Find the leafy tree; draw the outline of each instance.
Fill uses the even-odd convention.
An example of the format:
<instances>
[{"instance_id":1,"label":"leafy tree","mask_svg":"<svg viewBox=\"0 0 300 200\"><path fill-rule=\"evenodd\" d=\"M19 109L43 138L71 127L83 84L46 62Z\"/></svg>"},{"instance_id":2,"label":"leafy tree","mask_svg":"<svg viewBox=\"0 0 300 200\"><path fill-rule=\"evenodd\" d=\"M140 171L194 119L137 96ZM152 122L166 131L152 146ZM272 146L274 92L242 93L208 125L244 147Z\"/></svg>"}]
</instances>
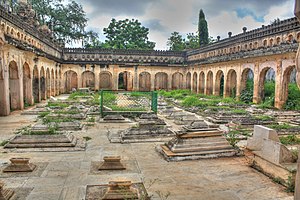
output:
<instances>
[{"instance_id":1,"label":"leafy tree","mask_svg":"<svg viewBox=\"0 0 300 200\"><path fill-rule=\"evenodd\" d=\"M103 44L99 39L99 37L98 33L97 33L93 31L88 31L86 34L86 36L84 42L84 47L87 48L103 48Z\"/></svg>"},{"instance_id":2,"label":"leafy tree","mask_svg":"<svg viewBox=\"0 0 300 200\"><path fill-rule=\"evenodd\" d=\"M108 27L103 29L104 33L105 34L107 39L105 42L105 46L110 48L117 49L137 49L150 50L154 49L155 45L155 43L148 40L149 29L141 25L141 24L138 20L132 19L130 20L128 19L116 21L117 20L113 18L110 23Z\"/></svg>"},{"instance_id":3,"label":"leafy tree","mask_svg":"<svg viewBox=\"0 0 300 200\"><path fill-rule=\"evenodd\" d=\"M203 10L201 9L199 13L198 31L199 41L199 45L202 46L208 44L209 42L208 27Z\"/></svg>"},{"instance_id":4,"label":"leafy tree","mask_svg":"<svg viewBox=\"0 0 300 200\"><path fill-rule=\"evenodd\" d=\"M54 34L55 38L60 39L65 43L69 43L80 40L84 39L87 35L85 28L87 25L87 21L86 14L83 10L82 6L74 1L72 1L67 4L63 4L63 0L31 0L32 7L36 11L38 19L41 25L46 24L52 29Z\"/></svg>"},{"instance_id":5,"label":"leafy tree","mask_svg":"<svg viewBox=\"0 0 300 200\"><path fill-rule=\"evenodd\" d=\"M186 48L189 49L195 49L200 47L199 44L199 38L197 34L192 33L188 33L187 35Z\"/></svg>"},{"instance_id":6,"label":"leafy tree","mask_svg":"<svg viewBox=\"0 0 300 200\"><path fill-rule=\"evenodd\" d=\"M167 46L171 47L168 49L175 51L180 51L185 49L185 40L182 36L182 35L179 34L179 32L175 32L171 33L171 35L169 39L168 37Z\"/></svg>"}]
</instances>

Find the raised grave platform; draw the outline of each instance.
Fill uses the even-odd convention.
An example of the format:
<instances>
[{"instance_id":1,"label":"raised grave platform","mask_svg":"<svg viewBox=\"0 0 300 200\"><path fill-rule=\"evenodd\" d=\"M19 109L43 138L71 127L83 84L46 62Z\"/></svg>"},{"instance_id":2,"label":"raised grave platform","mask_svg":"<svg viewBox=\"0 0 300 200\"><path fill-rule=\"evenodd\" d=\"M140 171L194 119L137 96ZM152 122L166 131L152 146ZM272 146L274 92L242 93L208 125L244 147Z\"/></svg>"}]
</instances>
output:
<instances>
[{"instance_id":1,"label":"raised grave platform","mask_svg":"<svg viewBox=\"0 0 300 200\"><path fill-rule=\"evenodd\" d=\"M180 133L177 133L175 137L171 140L163 145L159 146L156 148L163 156L167 161L195 160L196 159L209 158L226 157L233 156L237 154L237 150L231 146L223 135L223 131L213 128L209 128L205 129L202 129Z\"/></svg>"},{"instance_id":2,"label":"raised grave platform","mask_svg":"<svg viewBox=\"0 0 300 200\"><path fill-rule=\"evenodd\" d=\"M17 135L8 142L4 147L6 149L10 149L16 151L70 151L74 151L85 150L85 141L82 139L77 138L71 134L69 133L65 133L67 134L51 135Z\"/></svg>"},{"instance_id":3,"label":"raised grave platform","mask_svg":"<svg viewBox=\"0 0 300 200\"><path fill-rule=\"evenodd\" d=\"M130 181L110 181L109 184L103 185L89 185L87 186L86 195L86 200L128 200L128 199L132 200L139 199L146 200L150 200L150 199L144 186L142 183L133 183Z\"/></svg>"}]
</instances>

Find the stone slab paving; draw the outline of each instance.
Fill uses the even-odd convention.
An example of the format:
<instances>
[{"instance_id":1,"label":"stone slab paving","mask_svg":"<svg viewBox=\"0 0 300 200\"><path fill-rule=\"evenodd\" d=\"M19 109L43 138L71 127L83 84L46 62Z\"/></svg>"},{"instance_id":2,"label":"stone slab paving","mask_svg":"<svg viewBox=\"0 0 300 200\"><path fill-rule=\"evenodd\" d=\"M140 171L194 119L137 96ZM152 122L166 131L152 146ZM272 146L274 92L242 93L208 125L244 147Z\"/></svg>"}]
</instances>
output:
<instances>
[{"instance_id":1,"label":"stone slab paving","mask_svg":"<svg viewBox=\"0 0 300 200\"><path fill-rule=\"evenodd\" d=\"M27 176L5 177L0 177L1 180L5 182L5 187L17 189L33 188L27 198L29 200L77 200L85 199L86 189L86 185L93 185L106 184L110 181L120 179L126 179L135 182L144 182L149 194L154 195L152 199L160 199L156 191L158 191L162 194L170 193L169 200L188 200L195 199L199 200L220 199L224 200L247 199L267 200L268 199L280 199L284 200L293 199L292 195L285 192L284 188L272 182L269 178L249 167L247 165L243 157L228 158L178 162L166 162L155 150L155 146L162 143L137 143L129 144L109 143L107 136L107 129L114 131L123 130L133 125L131 124L110 124L98 123L93 127L91 127L87 130L76 132L74 136L81 137L88 136L93 138L87 142L86 151L74 152L47 152L1 153L0 160L0 168L13 157L29 157L31 163L47 163L42 172L29 174ZM103 157L109 155L119 155L124 163L134 163L134 170L118 172L100 173L91 173L94 168L94 164L102 161ZM4 123L7 118L0 118L0 138L7 135L7 133L11 134L16 127L15 123L10 127ZM35 120L30 116L22 116L18 113L13 116L7 117L8 123L12 118L26 122ZM4 125L6 132L1 131Z\"/></svg>"}]
</instances>

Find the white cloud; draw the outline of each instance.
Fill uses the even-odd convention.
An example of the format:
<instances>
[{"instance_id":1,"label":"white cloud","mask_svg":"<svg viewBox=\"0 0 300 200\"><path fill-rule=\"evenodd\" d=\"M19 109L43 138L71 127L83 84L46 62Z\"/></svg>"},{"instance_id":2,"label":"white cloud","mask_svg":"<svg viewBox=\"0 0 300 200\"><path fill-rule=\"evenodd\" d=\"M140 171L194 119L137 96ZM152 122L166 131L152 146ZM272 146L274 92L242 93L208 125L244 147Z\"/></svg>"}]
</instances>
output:
<instances>
[{"instance_id":1,"label":"white cloud","mask_svg":"<svg viewBox=\"0 0 300 200\"><path fill-rule=\"evenodd\" d=\"M176 31L180 32L184 36L188 33L197 31L198 13L200 8L203 8L208 22L210 35L215 38L219 35L223 38L228 37L227 33L230 31L234 35L242 32L242 27L246 26L249 30L261 27L262 23L255 20L253 16L246 16L242 18L238 17L236 9L247 9L254 13L258 17L263 17L266 25L276 18L285 19L293 16L293 12L294 0L238 0L228 0L224 1L216 0L152 0L143 1L135 5L133 9L127 8L134 5L124 3L112 8L108 6L116 5L113 2L103 5L104 0L79 0L83 5L84 9L87 13L90 20L88 24L88 28L100 31L101 39L105 39L102 32L103 28L108 26L112 18L120 19L129 18L137 18L144 25L148 25L150 29L149 40L156 42L156 49L167 49L166 43L168 38L172 32ZM97 10L102 7L108 10L116 9L112 12L101 12ZM120 0L109 0L111 1L120 2ZM135 3L138 0L130 0ZM126 8L122 9L122 6L127 6ZM142 9L135 12L136 9ZM153 31L151 28L153 25Z\"/></svg>"}]
</instances>

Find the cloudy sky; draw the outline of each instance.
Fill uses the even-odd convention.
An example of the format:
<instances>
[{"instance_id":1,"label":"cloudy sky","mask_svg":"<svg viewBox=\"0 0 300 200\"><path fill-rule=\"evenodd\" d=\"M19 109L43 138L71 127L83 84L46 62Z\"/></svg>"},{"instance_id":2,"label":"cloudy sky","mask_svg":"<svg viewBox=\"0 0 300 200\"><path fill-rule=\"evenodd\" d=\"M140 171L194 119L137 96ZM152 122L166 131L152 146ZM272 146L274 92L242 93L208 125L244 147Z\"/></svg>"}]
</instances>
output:
<instances>
[{"instance_id":1,"label":"cloudy sky","mask_svg":"<svg viewBox=\"0 0 300 200\"><path fill-rule=\"evenodd\" d=\"M102 30L109 25L112 18L121 19L130 18L138 19L142 24L150 29L149 40L156 42L156 49L166 50L168 48L166 44L168 38L172 32L177 31L183 35L197 31L198 15L200 9L203 9L208 23L209 33L214 39L219 35L223 38L227 37L227 33L230 31L234 34L242 33L242 27L246 26L250 30L259 27L263 24L268 25L273 20L277 18L284 19L295 16L293 14L294 0L75 0L82 5L89 19L88 28L98 32L103 42L105 38Z\"/></svg>"}]
</instances>

